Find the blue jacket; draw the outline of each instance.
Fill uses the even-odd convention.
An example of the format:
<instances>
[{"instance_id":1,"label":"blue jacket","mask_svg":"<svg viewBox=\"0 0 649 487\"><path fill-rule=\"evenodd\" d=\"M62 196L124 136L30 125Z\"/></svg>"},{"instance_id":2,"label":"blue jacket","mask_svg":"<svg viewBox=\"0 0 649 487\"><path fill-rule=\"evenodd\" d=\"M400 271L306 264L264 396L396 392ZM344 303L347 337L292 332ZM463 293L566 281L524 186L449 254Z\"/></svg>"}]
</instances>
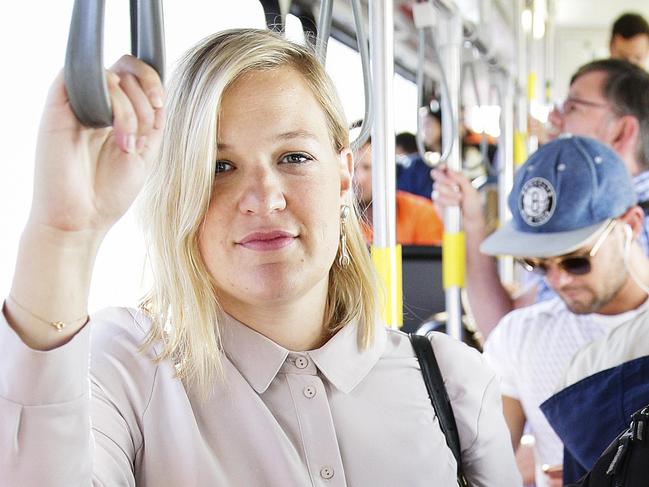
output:
<instances>
[{"instance_id":1,"label":"blue jacket","mask_svg":"<svg viewBox=\"0 0 649 487\"><path fill-rule=\"evenodd\" d=\"M628 427L629 418L635 411L649 403L649 356L644 356L624 363L620 365L594 374L562 390L541 404L541 410L564 444L563 480L564 484L575 482L591 469L600 455L617 436L620 432Z\"/></svg>"},{"instance_id":2,"label":"blue jacket","mask_svg":"<svg viewBox=\"0 0 649 487\"><path fill-rule=\"evenodd\" d=\"M410 162L408 166L397 164L397 189L422 196L431 200L433 181L430 175L431 169L418 154L412 154L408 156Z\"/></svg>"}]
</instances>

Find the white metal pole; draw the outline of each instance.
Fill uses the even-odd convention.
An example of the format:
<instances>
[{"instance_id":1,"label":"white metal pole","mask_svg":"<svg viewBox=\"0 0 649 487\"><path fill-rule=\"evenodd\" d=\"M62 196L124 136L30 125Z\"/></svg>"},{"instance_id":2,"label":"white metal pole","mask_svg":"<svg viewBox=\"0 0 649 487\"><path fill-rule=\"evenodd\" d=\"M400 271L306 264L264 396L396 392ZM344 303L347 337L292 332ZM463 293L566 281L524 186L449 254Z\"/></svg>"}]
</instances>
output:
<instances>
[{"instance_id":1,"label":"white metal pole","mask_svg":"<svg viewBox=\"0 0 649 487\"><path fill-rule=\"evenodd\" d=\"M441 107L451 107L451 114L442 112L442 138L443 144L453 144L447 163L448 167L456 171L462 171L461 150L461 139L459 127L460 112L459 107L461 68L461 58L463 38L462 19L457 11L441 12L438 28L439 50L441 66L445 74L448 88L448 94L443 91ZM445 296L447 316L447 334L461 340L463 334L462 319L461 286L450 286L445 289ZM460 234L462 230L461 225L461 215L459 207L447 207L444 212L444 226L446 234ZM448 96L448 100L443 99Z\"/></svg>"},{"instance_id":2,"label":"white metal pole","mask_svg":"<svg viewBox=\"0 0 649 487\"><path fill-rule=\"evenodd\" d=\"M516 115L515 124L515 130L519 137L525 137L527 130L528 104L528 85L527 42L527 35L522 26L522 15L525 8L525 4L524 0L514 0L514 28L516 47L516 68L517 74L515 111ZM525 140L518 141L520 148L528 148ZM516 160L515 163L519 164L524 160Z\"/></svg>"},{"instance_id":3,"label":"white metal pole","mask_svg":"<svg viewBox=\"0 0 649 487\"><path fill-rule=\"evenodd\" d=\"M499 221L501 225L511 219L511 214L508 207L508 197L513 186L514 174L514 100L515 92L513 80L506 71L500 70L497 74L497 85L500 93L501 113L501 130L499 148L499 154L498 201L498 211ZM502 282L509 285L514 284L514 263L512 257L500 257L499 262L499 273Z\"/></svg>"},{"instance_id":4,"label":"white metal pole","mask_svg":"<svg viewBox=\"0 0 649 487\"><path fill-rule=\"evenodd\" d=\"M370 30L370 54L372 73L372 103L374 110L374 121L372 129L372 150L373 228L374 234L373 251L377 256L374 261L379 264L379 273L382 275L388 302L384 304L388 314L385 318L390 326L396 326L400 322L399 315L397 283L396 240L396 212L395 203L396 183L393 84L394 62L393 31L393 0L372 0L369 4Z\"/></svg>"}]
</instances>

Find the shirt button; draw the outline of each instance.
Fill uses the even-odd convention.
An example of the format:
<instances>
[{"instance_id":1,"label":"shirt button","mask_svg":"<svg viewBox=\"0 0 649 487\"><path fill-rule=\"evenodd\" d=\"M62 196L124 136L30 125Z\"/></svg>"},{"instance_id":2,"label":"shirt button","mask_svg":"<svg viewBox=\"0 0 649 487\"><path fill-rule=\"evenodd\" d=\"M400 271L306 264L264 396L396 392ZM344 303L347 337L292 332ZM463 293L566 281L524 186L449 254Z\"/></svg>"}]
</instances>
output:
<instances>
[{"instance_id":1,"label":"shirt button","mask_svg":"<svg viewBox=\"0 0 649 487\"><path fill-rule=\"evenodd\" d=\"M316 395L316 391L315 387L311 386L308 386L304 388L303 392L305 397L309 398L309 399L314 397Z\"/></svg>"},{"instance_id":2,"label":"shirt button","mask_svg":"<svg viewBox=\"0 0 649 487\"><path fill-rule=\"evenodd\" d=\"M306 368L308 365L308 360L304 357L299 357L295 360L295 364L297 368L302 369Z\"/></svg>"},{"instance_id":3,"label":"shirt button","mask_svg":"<svg viewBox=\"0 0 649 487\"><path fill-rule=\"evenodd\" d=\"M334 476L334 472L333 468L329 467L325 467L321 469L320 474L322 478L327 480L332 478Z\"/></svg>"}]
</instances>

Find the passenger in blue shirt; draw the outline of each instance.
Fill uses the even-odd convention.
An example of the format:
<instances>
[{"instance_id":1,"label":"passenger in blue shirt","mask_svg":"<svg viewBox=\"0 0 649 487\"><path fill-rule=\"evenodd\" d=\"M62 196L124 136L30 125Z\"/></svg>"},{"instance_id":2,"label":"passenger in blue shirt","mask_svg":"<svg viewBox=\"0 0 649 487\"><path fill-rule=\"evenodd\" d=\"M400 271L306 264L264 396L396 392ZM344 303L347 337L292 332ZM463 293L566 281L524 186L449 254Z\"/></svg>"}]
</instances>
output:
<instances>
[{"instance_id":1,"label":"passenger in blue shirt","mask_svg":"<svg viewBox=\"0 0 649 487\"><path fill-rule=\"evenodd\" d=\"M396 136L396 140L395 144L397 157L397 189L422 196L429 199L431 198L433 183L430 173L431 168L418 153L415 135L407 132L402 132Z\"/></svg>"}]
</instances>

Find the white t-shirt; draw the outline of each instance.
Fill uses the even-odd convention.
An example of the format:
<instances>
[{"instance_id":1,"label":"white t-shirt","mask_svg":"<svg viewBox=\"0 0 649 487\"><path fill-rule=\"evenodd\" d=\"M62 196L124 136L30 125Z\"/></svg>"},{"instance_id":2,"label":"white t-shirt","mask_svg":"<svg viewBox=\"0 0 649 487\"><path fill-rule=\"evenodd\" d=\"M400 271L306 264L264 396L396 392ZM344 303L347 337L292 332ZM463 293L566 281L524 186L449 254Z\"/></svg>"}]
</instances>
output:
<instances>
[{"instance_id":1,"label":"white t-shirt","mask_svg":"<svg viewBox=\"0 0 649 487\"><path fill-rule=\"evenodd\" d=\"M649 355L649 309L646 303L640 308L645 310L626 323L612 330L601 339L593 342L581 350L575 355L567 368L560 389L564 388L574 384L587 377L607 369L615 367L632 360Z\"/></svg>"},{"instance_id":2,"label":"white t-shirt","mask_svg":"<svg viewBox=\"0 0 649 487\"><path fill-rule=\"evenodd\" d=\"M615 327L631 319L648 306L644 305L635 310L612 316L597 314L577 315L569 311L560 297L513 311L505 316L490 335L485 345L484 354L488 362L500 377L502 393L521 402L529 427L534 435L540 463L552 465L563 464L563 445L539 408L540 404L553 395L562 381L565 370L574 355L587 344L602 337Z\"/></svg>"}]
</instances>

